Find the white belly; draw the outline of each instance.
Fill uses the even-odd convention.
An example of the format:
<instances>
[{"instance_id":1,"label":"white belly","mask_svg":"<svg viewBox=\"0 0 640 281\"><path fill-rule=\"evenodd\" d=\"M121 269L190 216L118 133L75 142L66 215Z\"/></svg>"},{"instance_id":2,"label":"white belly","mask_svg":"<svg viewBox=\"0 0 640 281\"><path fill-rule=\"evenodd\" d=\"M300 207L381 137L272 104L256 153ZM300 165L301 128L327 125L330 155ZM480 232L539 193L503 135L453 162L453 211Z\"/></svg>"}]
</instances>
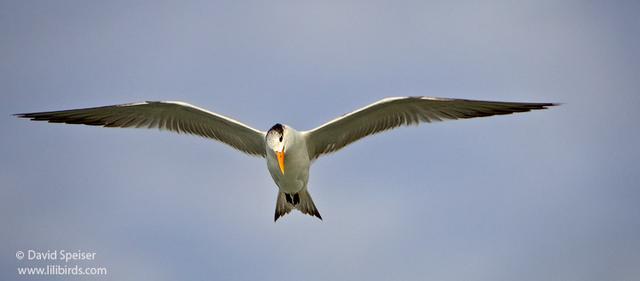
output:
<instances>
[{"instance_id":1,"label":"white belly","mask_svg":"<svg viewBox=\"0 0 640 281\"><path fill-rule=\"evenodd\" d=\"M306 148L307 147L295 146L285 150L285 171L283 175L280 170L277 159L273 151L267 151L267 167L274 181L279 188L280 191L285 193L294 194L306 188L308 178L310 162Z\"/></svg>"}]
</instances>

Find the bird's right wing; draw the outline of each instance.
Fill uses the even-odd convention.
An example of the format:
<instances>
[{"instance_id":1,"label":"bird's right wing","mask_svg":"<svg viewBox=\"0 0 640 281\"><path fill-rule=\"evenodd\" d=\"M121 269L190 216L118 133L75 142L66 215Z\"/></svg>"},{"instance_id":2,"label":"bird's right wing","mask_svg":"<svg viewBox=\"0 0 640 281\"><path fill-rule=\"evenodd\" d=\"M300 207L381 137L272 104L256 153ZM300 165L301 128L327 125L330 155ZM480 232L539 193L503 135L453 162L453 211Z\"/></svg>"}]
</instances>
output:
<instances>
[{"instance_id":1,"label":"bird's right wing","mask_svg":"<svg viewBox=\"0 0 640 281\"><path fill-rule=\"evenodd\" d=\"M530 103L486 101L429 97L395 97L384 99L335 119L309 131L303 132L307 139L308 152L311 159L315 159L324 154L334 152L364 137L405 125L416 125L423 122L427 122L471 118L514 113L546 108L557 104L549 103Z\"/></svg>"},{"instance_id":2,"label":"bird's right wing","mask_svg":"<svg viewBox=\"0 0 640 281\"><path fill-rule=\"evenodd\" d=\"M46 121L54 123L80 124L110 127L156 128L169 130L174 132L191 134L213 139L228 144L234 148L251 155L260 156L265 156L265 133L232 119L183 102L169 101L149 101L144 102L89 108L58 111L16 114L20 118L28 118L35 121Z\"/></svg>"}]
</instances>

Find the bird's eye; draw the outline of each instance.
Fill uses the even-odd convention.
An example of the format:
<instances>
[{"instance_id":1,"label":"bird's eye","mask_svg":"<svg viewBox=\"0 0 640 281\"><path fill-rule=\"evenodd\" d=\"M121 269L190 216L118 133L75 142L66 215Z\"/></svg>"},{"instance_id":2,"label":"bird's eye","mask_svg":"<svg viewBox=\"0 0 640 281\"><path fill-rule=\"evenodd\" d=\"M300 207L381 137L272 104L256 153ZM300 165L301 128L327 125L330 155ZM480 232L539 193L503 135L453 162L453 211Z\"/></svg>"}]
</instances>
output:
<instances>
[{"instance_id":1,"label":"bird's eye","mask_svg":"<svg viewBox=\"0 0 640 281\"><path fill-rule=\"evenodd\" d=\"M282 142L283 140L283 136L280 136L279 141Z\"/></svg>"}]
</instances>

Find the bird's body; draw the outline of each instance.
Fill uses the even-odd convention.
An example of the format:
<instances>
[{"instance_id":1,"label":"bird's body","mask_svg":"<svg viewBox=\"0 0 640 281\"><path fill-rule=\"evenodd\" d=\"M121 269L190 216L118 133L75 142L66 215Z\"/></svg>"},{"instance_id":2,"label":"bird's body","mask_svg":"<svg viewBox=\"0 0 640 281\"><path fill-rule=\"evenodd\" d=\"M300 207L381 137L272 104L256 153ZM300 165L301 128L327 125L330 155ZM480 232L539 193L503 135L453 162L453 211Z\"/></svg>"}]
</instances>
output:
<instances>
[{"instance_id":1,"label":"bird's body","mask_svg":"<svg viewBox=\"0 0 640 281\"><path fill-rule=\"evenodd\" d=\"M277 132L282 131L282 142L278 136L277 141L280 143L287 143L282 148L283 155L287 156L279 163L277 152L267 146L266 153L267 167L271 175L279 190L276 205L275 220L288 213L295 208L306 214L312 215L322 219L307 189L311 162L306 141L306 136L287 125L283 125L278 123L271 128L270 132ZM267 133L267 140L269 137L269 133Z\"/></svg>"},{"instance_id":2,"label":"bird's body","mask_svg":"<svg viewBox=\"0 0 640 281\"><path fill-rule=\"evenodd\" d=\"M314 129L306 131L297 131L289 126L278 123L266 132L257 130L230 118L205 110L183 102L147 102L58 111L16 114L20 118L58 123L81 124L112 127L157 128L183 133L193 134L220 141L250 155L265 157L268 169L278 188L274 221L294 209L322 219L308 191L309 170L313 161L322 155L334 152L364 137L405 125L416 125L423 122L428 122L508 114L546 108L557 104L549 103L525 103L482 101L425 97L400 97L384 99L326 123Z\"/></svg>"},{"instance_id":3,"label":"bird's body","mask_svg":"<svg viewBox=\"0 0 640 281\"><path fill-rule=\"evenodd\" d=\"M276 154L273 150L266 148L267 154L266 158L267 162L267 167L274 181L279 188L280 192L294 194L306 189L309 176L309 170L311 163L308 152L305 138L301 133L286 125L281 125L287 129L288 134L285 134L286 142L288 144L285 148L285 152L286 156L285 161L286 173L281 173Z\"/></svg>"}]
</instances>

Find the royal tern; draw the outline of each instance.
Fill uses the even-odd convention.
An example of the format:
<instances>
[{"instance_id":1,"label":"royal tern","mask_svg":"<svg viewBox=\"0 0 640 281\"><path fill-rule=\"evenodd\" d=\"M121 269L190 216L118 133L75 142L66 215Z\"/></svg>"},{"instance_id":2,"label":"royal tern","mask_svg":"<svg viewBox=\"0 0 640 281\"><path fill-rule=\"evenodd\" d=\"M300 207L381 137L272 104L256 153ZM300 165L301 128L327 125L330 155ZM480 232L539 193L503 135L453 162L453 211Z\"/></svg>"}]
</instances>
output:
<instances>
[{"instance_id":1,"label":"royal tern","mask_svg":"<svg viewBox=\"0 0 640 281\"><path fill-rule=\"evenodd\" d=\"M298 131L287 125L277 123L266 132L258 130L232 119L183 102L173 101L151 101L89 108L44 112L15 114L18 117L55 123L80 124L113 127L156 128L202 136L225 143L245 153L266 158L268 169L278 189L274 221L295 209L303 213L322 219L308 191L307 185L311 163L320 156L337 151L364 137L405 125L416 125L420 123L508 114L541 109L556 105L552 103L531 103L484 101L429 97L394 97L384 99L330 121L314 129L306 131Z\"/></svg>"}]
</instances>

